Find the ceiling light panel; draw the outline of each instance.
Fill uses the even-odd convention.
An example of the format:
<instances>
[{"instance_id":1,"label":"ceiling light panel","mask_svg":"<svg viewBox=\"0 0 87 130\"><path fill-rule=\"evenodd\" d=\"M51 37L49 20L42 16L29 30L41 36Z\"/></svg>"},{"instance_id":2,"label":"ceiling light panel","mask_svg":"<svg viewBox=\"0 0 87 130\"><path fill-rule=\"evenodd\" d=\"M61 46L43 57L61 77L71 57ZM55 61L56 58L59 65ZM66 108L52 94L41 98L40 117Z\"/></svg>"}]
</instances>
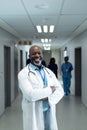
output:
<instances>
[{"instance_id":1,"label":"ceiling light panel","mask_svg":"<svg viewBox=\"0 0 87 130\"><path fill-rule=\"evenodd\" d=\"M36 26L38 33L42 33L42 31L41 26L38 25Z\"/></svg>"},{"instance_id":2,"label":"ceiling light panel","mask_svg":"<svg viewBox=\"0 0 87 130\"><path fill-rule=\"evenodd\" d=\"M41 39L41 42L44 43L46 41L43 39Z\"/></svg>"},{"instance_id":3,"label":"ceiling light panel","mask_svg":"<svg viewBox=\"0 0 87 130\"><path fill-rule=\"evenodd\" d=\"M44 50L50 50L51 48L51 44L43 44Z\"/></svg>"},{"instance_id":4,"label":"ceiling light panel","mask_svg":"<svg viewBox=\"0 0 87 130\"><path fill-rule=\"evenodd\" d=\"M48 26L46 25L44 25L43 28L44 33L47 33L48 31Z\"/></svg>"},{"instance_id":5,"label":"ceiling light panel","mask_svg":"<svg viewBox=\"0 0 87 130\"><path fill-rule=\"evenodd\" d=\"M53 41L51 40L53 39L49 39L49 42Z\"/></svg>"},{"instance_id":6,"label":"ceiling light panel","mask_svg":"<svg viewBox=\"0 0 87 130\"><path fill-rule=\"evenodd\" d=\"M43 26L38 25L36 26L38 33L42 33L42 29L44 33L49 33L47 32L53 33L54 29L54 25L52 25L49 27L47 25L43 25ZM49 28L49 30L47 29Z\"/></svg>"},{"instance_id":7,"label":"ceiling light panel","mask_svg":"<svg viewBox=\"0 0 87 130\"><path fill-rule=\"evenodd\" d=\"M47 43L52 41L52 39L50 39L44 38L46 39L41 39L42 44L43 43Z\"/></svg>"},{"instance_id":8,"label":"ceiling light panel","mask_svg":"<svg viewBox=\"0 0 87 130\"><path fill-rule=\"evenodd\" d=\"M49 31L51 33L53 33L54 29L54 25L51 25Z\"/></svg>"},{"instance_id":9,"label":"ceiling light panel","mask_svg":"<svg viewBox=\"0 0 87 130\"><path fill-rule=\"evenodd\" d=\"M46 37L45 40L46 44L48 41L48 39Z\"/></svg>"}]
</instances>

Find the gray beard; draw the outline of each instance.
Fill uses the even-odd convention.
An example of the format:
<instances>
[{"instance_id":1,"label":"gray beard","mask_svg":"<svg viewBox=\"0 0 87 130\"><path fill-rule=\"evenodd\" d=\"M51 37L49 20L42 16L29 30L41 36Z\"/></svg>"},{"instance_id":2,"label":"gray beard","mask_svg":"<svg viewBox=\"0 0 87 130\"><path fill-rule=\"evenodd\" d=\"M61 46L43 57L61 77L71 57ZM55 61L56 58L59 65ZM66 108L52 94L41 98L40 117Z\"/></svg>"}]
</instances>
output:
<instances>
[{"instance_id":1,"label":"gray beard","mask_svg":"<svg viewBox=\"0 0 87 130\"><path fill-rule=\"evenodd\" d=\"M39 63L33 62L34 65L39 66L41 65L41 59Z\"/></svg>"}]
</instances>

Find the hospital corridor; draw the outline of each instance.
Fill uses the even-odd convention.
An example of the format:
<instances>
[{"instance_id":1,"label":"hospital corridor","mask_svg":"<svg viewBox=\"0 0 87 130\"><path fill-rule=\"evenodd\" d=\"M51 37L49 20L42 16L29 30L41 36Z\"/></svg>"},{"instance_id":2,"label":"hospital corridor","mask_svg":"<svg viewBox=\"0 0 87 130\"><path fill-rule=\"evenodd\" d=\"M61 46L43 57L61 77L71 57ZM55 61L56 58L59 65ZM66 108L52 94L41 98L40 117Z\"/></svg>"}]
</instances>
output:
<instances>
[{"instance_id":1,"label":"hospital corridor","mask_svg":"<svg viewBox=\"0 0 87 130\"><path fill-rule=\"evenodd\" d=\"M56 125L55 110L54 104L57 103L56 110L57 121L59 130L87 130L87 0L0 0L0 130L23 130L24 125L24 130L40 129L45 129L44 127L55 130L57 130L57 125L54 126L55 123ZM42 110L40 106L42 102L35 102L38 100L44 100L43 104L47 106L43 108L44 114L41 114ZM28 113L25 117L23 126L22 115L26 113L26 109L23 109L25 113L22 113L22 109L23 107L27 108ZM54 59L54 63L56 67L53 67L48 68L51 63L51 59ZM23 93L23 103L28 104L28 105L21 106L22 98ZM55 68L56 68L56 74L57 78L55 78L54 72ZM27 117L31 120L29 124L28 123ZM49 120L49 114L52 118L53 116L52 120ZM33 128L31 121L35 123ZM43 67L42 61L46 64ZM29 61L30 65L27 65L27 61ZM53 106L48 107L50 103ZM36 116L38 118L32 118ZM31 100L33 103L30 104ZM28 98L24 98L28 96Z\"/></svg>"},{"instance_id":2,"label":"hospital corridor","mask_svg":"<svg viewBox=\"0 0 87 130\"><path fill-rule=\"evenodd\" d=\"M59 130L86 130L87 128L87 108L85 108L85 106L81 103L80 98L77 97L77 98L73 96L64 96L64 97L57 106L56 110L57 112L57 120L58 122ZM21 94L19 94L15 101L12 105L12 106L7 108L5 112L0 118L0 130L23 130L22 125L22 118L21 101Z\"/></svg>"}]
</instances>

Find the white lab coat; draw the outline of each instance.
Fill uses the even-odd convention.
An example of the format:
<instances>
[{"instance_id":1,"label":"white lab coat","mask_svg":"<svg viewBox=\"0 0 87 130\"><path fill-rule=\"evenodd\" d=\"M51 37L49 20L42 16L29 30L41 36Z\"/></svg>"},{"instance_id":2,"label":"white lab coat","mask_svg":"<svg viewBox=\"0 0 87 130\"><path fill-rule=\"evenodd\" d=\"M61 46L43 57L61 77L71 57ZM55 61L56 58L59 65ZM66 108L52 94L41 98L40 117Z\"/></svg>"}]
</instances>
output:
<instances>
[{"instance_id":1,"label":"white lab coat","mask_svg":"<svg viewBox=\"0 0 87 130\"><path fill-rule=\"evenodd\" d=\"M31 67L26 66L22 71L20 71L18 75L19 87L21 90L23 94L22 106L23 114L23 129L26 130L44 130L44 125L43 114L42 101L40 99L47 97L48 97L48 99L50 107L50 113L49 111L50 119L50 123L51 129L49 130L58 130L58 128L56 118L56 110L55 105L60 101L64 94L63 89L60 84L58 80L56 78L53 72L47 68L45 68L45 70L47 78L48 83L48 87L44 88L43 87L43 83L41 77L36 73L38 72L33 71ZM56 90L53 94L50 86L55 86Z\"/></svg>"}]
</instances>

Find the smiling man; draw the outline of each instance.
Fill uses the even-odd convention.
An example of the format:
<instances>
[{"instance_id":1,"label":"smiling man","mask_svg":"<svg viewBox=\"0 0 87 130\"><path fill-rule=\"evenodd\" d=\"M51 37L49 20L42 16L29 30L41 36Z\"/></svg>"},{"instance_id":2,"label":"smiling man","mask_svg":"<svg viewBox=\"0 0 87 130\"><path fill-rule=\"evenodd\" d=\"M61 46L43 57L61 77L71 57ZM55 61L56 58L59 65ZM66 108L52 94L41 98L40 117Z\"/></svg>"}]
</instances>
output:
<instances>
[{"instance_id":1,"label":"smiling man","mask_svg":"<svg viewBox=\"0 0 87 130\"><path fill-rule=\"evenodd\" d=\"M35 45L36 46L32 46L29 51L29 57L31 62L22 70L20 71L18 75L19 87L21 89L23 96L22 104L23 116L23 129L26 130L58 130L58 128L56 118L56 105L62 98L64 94L63 90L58 80L55 75L52 71L41 64L41 62L43 58L42 50L39 46Z\"/></svg>"},{"instance_id":2,"label":"smiling man","mask_svg":"<svg viewBox=\"0 0 87 130\"><path fill-rule=\"evenodd\" d=\"M32 64L34 64L38 66L41 66L41 63L43 56L41 48L37 46L33 46L30 48L29 55L30 59Z\"/></svg>"}]
</instances>

